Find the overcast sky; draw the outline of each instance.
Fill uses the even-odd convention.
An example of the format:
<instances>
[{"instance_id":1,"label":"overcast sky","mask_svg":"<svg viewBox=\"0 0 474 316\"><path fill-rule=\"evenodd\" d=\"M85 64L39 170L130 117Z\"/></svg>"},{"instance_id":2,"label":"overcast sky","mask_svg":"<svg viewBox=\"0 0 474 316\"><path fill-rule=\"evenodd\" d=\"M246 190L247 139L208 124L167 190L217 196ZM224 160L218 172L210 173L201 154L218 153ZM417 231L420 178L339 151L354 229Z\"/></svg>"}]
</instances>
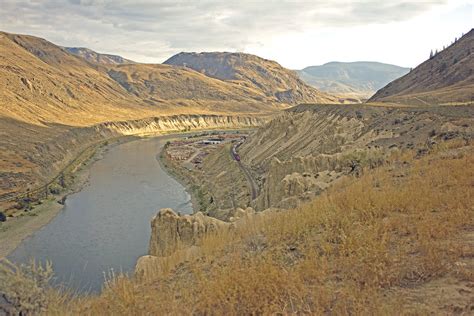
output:
<instances>
[{"instance_id":1,"label":"overcast sky","mask_svg":"<svg viewBox=\"0 0 474 316\"><path fill-rule=\"evenodd\" d=\"M365 60L385 62L408 67L416 66L428 57L430 50L450 44L453 39L470 30L474 24L473 0L429 0L407 1L401 0L317 1L242 1L192 0L186 1L146 0L0 0L0 31L29 34L42 37L56 44L66 46L87 47L100 52L117 54L139 62L160 63L172 55L182 51L241 51L277 61L285 67L296 69L333 61L354 61Z\"/></svg>"}]
</instances>

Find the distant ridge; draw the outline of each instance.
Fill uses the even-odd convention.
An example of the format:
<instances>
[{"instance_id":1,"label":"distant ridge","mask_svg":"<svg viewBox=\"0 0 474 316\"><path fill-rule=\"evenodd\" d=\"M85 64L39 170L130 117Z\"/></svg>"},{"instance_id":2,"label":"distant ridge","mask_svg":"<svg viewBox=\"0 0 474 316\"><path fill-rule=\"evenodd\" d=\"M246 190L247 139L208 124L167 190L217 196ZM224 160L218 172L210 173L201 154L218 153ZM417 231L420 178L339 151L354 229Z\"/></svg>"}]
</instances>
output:
<instances>
[{"instance_id":1,"label":"distant ridge","mask_svg":"<svg viewBox=\"0 0 474 316\"><path fill-rule=\"evenodd\" d=\"M406 75L390 83L379 91L368 101L373 102L387 102L420 105L447 104L459 104L474 103L474 31L472 28L468 33L448 47L421 64Z\"/></svg>"},{"instance_id":2,"label":"distant ridge","mask_svg":"<svg viewBox=\"0 0 474 316\"><path fill-rule=\"evenodd\" d=\"M404 75L409 72L409 68L406 68L384 63L367 61L359 61L357 62L331 62L318 66L310 66L297 71L301 79L310 85L322 91L333 94L364 99L368 98L385 85L395 79Z\"/></svg>"},{"instance_id":3,"label":"distant ridge","mask_svg":"<svg viewBox=\"0 0 474 316\"><path fill-rule=\"evenodd\" d=\"M183 52L173 56L164 62L165 64L189 68L213 78L219 79L228 82L233 82L251 89L263 91L267 97L275 98L277 102L282 102L291 104L306 103L338 103L339 99L331 95L319 91L303 82L294 71L289 70L283 67L276 62L253 55L243 53L213 52L193 53Z\"/></svg>"}]
</instances>

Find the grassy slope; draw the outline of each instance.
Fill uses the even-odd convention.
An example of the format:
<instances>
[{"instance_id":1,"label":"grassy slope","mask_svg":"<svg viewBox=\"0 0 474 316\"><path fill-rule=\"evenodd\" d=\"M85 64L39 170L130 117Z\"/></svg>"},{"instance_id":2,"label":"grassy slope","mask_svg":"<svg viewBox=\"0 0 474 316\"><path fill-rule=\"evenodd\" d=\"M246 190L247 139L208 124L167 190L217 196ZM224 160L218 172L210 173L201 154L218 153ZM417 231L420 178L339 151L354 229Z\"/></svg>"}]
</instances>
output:
<instances>
[{"instance_id":1,"label":"grassy slope","mask_svg":"<svg viewBox=\"0 0 474 316\"><path fill-rule=\"evenodd\" d=\"M162 260L159 274L134 279L123 277L113 278L99 296L70 299L55 292L48 296L49 311L62 313L66 311L90 314L176 314L205 313L216 314L283 313L388 314L469 312L472 308L474 225L472 180L474 176L472 166L474 162L473 148L462 142L441 145L422 158L418 158L411 152L395 153L385 166L372 170L366 170L360 178L350 178L336 185L309 204L300 208L280 213L269 213L254 219L232 231L220 231L203 239L199 257L195 260L184 261L178 255Z\"/></svg>"},{"instance_id":2,"label":"grassy slope","mask_svg":"<svg viewBox=\"0 0 474 316\"><path fill-rule=\"evenodd\" d=\"M474 103L474 75L472 70L474 69L474 30L471 30L456 42L418 66L405 76L395 80L380 90L373 96L369 100L369 102L387 102L418 105Z\"/></svg>"}]
</instances>

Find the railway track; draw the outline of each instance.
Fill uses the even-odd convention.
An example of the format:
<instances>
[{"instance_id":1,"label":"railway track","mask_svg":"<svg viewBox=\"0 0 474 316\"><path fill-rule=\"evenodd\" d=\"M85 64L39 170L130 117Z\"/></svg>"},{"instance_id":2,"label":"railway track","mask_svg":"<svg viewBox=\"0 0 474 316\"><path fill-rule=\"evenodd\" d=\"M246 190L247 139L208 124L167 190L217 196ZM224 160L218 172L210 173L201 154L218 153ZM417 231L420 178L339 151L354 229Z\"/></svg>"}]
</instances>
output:
<instances>
[{"instance_id":1,"label":"railway track","mask_svg":"<svg viewBox=\"0 0 474 316\"><path fill-rule=\"evenodd\" d=\"M251 190L251 201L255 200L258 194L258 187L249 170L245 167L241 161L240 157L237 153L237 150L238 146L242 143L237 143L231 147L230 152L231 157L238 163L240 169L241 169L245 176Z\"/></svg>"}]
</instances>

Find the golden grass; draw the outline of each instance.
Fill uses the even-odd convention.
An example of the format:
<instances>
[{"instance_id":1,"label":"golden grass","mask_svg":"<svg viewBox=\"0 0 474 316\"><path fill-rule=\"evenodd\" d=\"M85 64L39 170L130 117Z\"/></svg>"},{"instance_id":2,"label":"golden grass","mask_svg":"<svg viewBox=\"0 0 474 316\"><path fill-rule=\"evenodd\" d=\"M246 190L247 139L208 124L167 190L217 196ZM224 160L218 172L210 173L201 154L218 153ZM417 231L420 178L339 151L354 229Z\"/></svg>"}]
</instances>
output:
<instances>
[{"instance_id":1,"label":"golden grass","mask_svg":"<svg viewBox=\"0 0 474 316\"><path fill-rule=\"evenodd\" d=\"M294 313L317 314L407 314L448 313L460 310L469 312L469 296L456 296L451 284L460 287L474 283L473 265L474 211L473 207L474 151L472 147L461 144L453 144L433 149L429 155L418 158L411 152L394 154L388 163L376 170L366 170L360 178L346 178L309 204L294 210L257 216L233 230L219 231L203 238L199 256L192 260L184 261L178 254L162 260L157 273L133 278L118 276L109 281L100 295L67 300L49 304L52 313L75 313L97 315L140 314L289 314Z\"/></svg>"}]
</instances>

